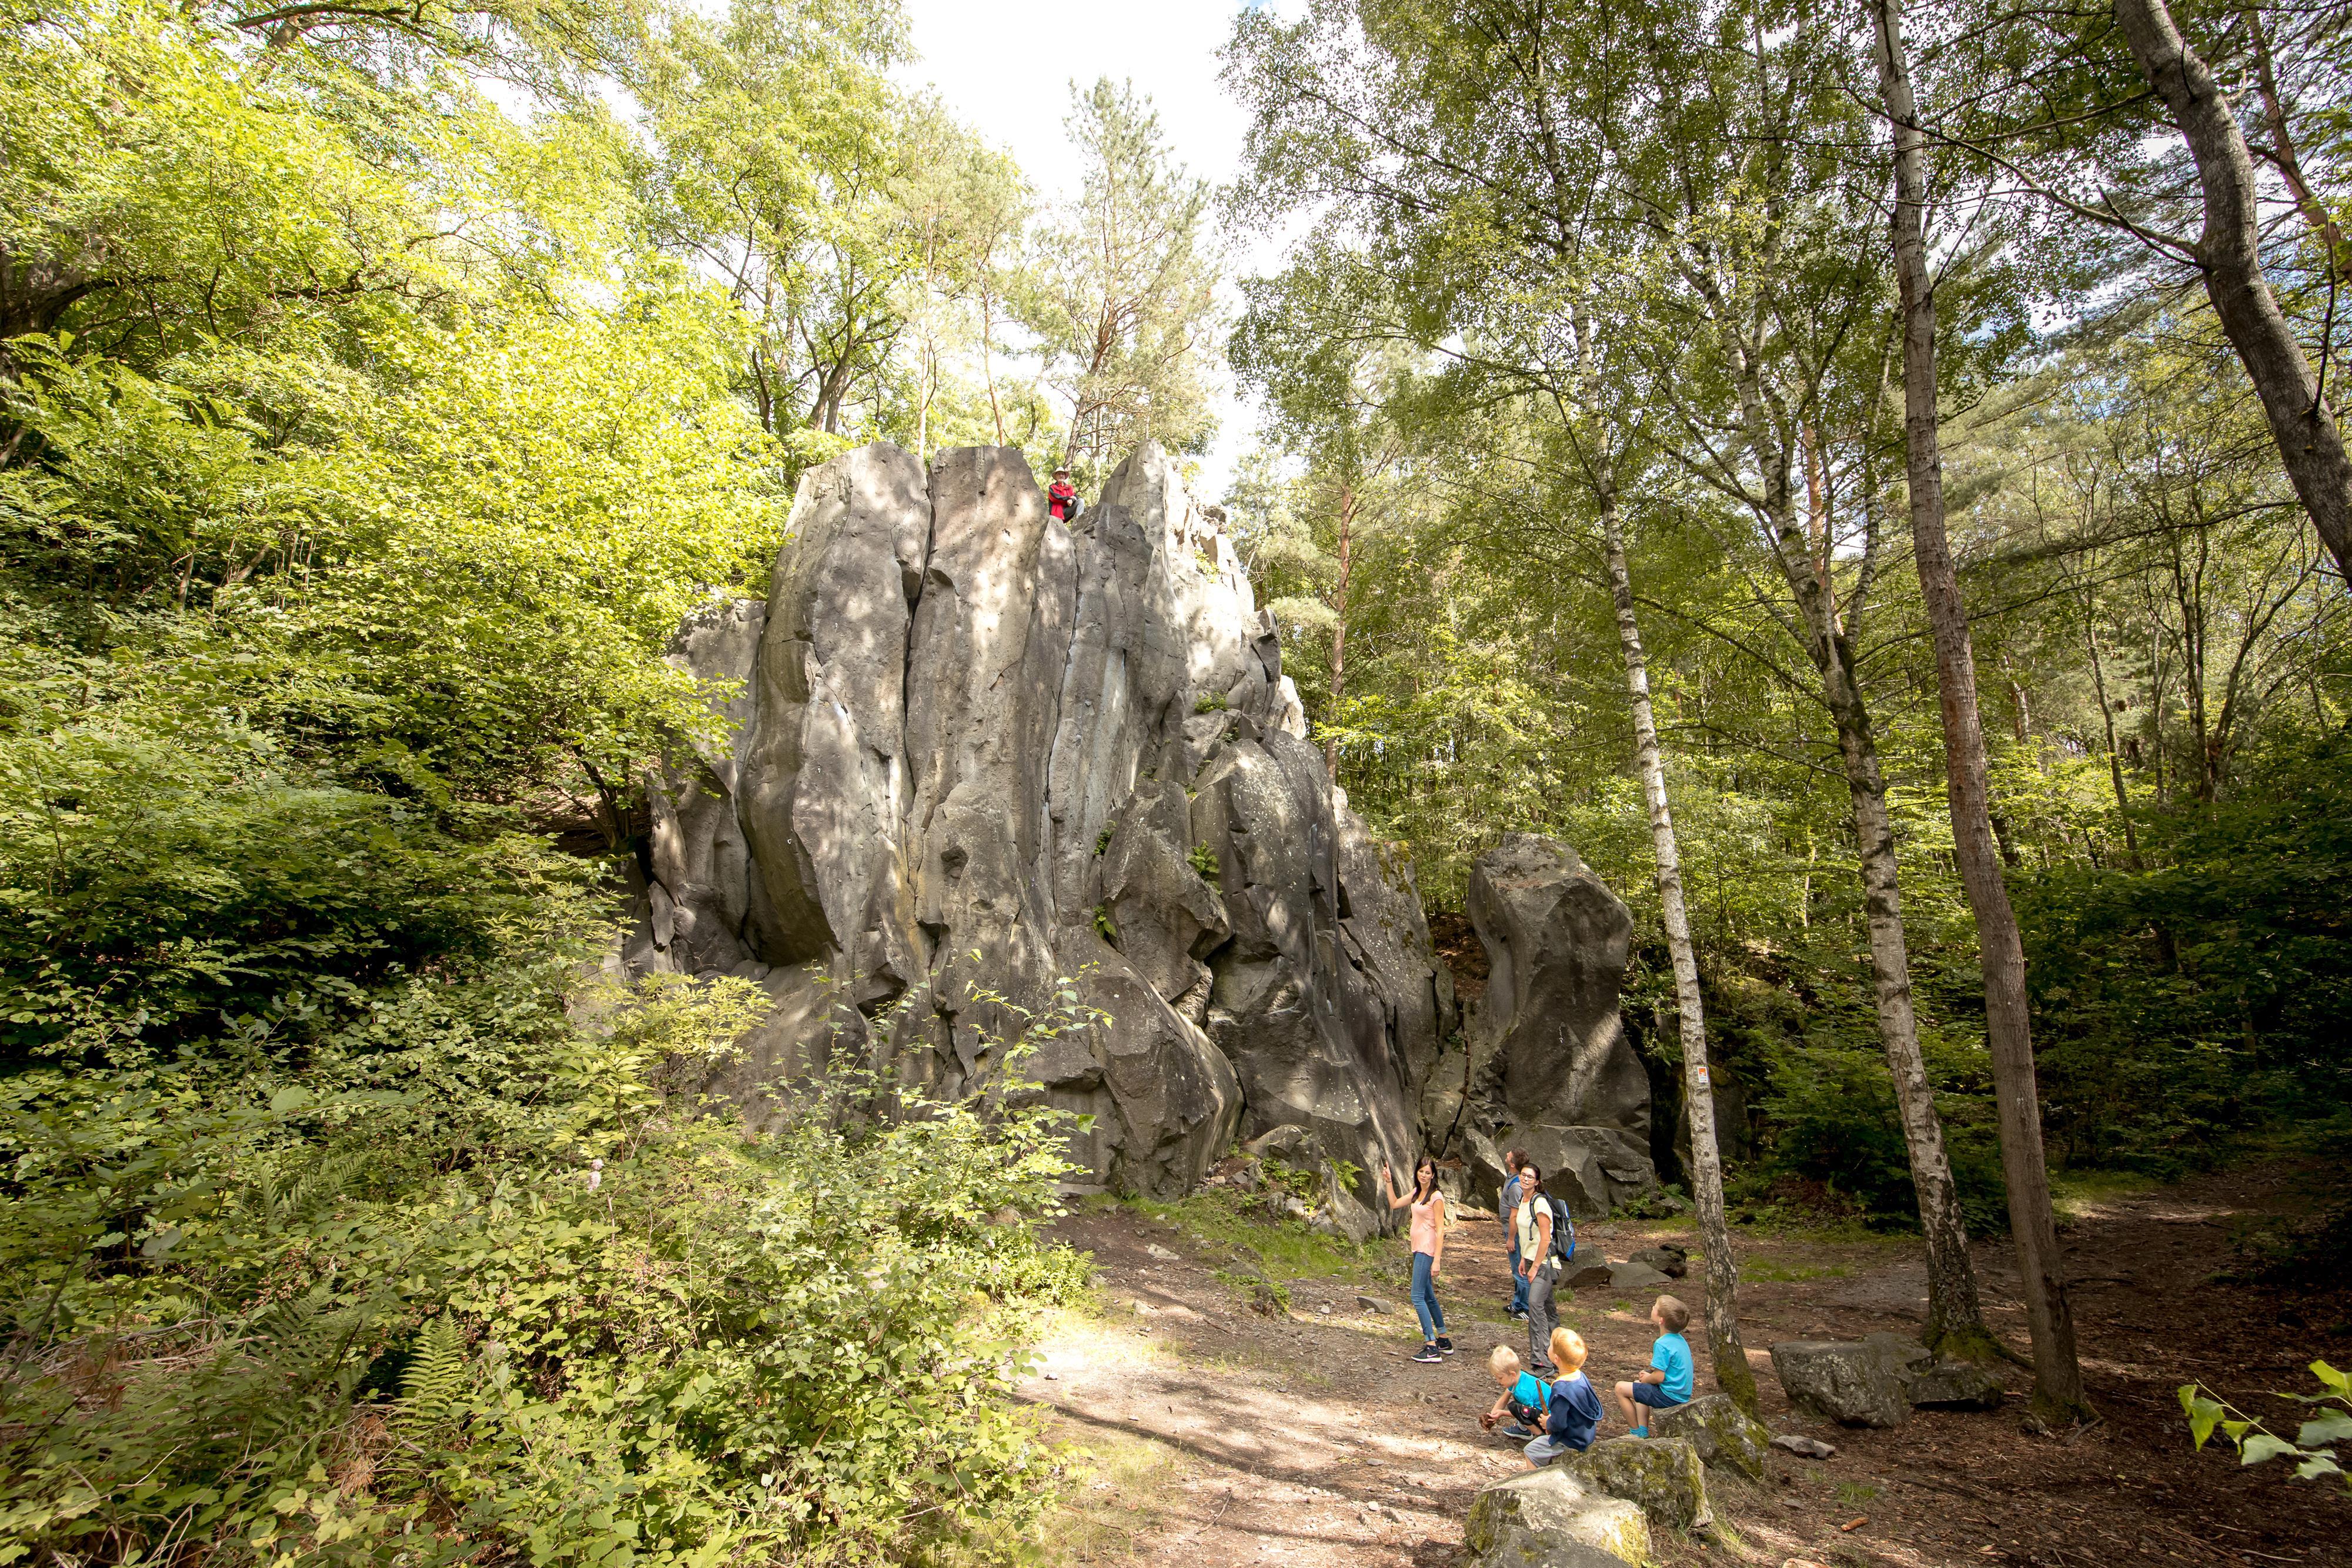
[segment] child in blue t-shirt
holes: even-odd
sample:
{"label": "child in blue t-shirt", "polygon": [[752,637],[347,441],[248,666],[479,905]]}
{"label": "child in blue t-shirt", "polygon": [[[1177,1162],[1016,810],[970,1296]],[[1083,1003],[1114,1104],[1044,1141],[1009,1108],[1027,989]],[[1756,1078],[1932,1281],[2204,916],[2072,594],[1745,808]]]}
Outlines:
{"label": "child in blue t-shirt", "polygon": [[1675,1296],[1661,1296],[1654,1305],[1649,1321],[1662,1331],[1654,1342],[1650,1369],[1615,1385],[1616,1398],[1634,1437],[1648,1437],[1646,1420],[1636,1414],[1636,1406],[1648,1409],[1667,1409],[1688,1402],[1695,1393],[1695,1367],[1691,1351],[1682,1333],[1690,1318],[1689,1309]]}
{"label": "child in blue t-shirt", "polygon": [[1515,1351],[1507,1345],[1496,1345],[1489,1356],[1490,1374],[1503,1391],[1491,1408],[1480,1417],[1482,1428],[1494,1432],[1507,1414],[1511,1424],[1502,1427],[1504,1436],[1521,1440],[1533,1437],[1545,1419],[1550,1392],[1547,1382],[1524,1370]]}

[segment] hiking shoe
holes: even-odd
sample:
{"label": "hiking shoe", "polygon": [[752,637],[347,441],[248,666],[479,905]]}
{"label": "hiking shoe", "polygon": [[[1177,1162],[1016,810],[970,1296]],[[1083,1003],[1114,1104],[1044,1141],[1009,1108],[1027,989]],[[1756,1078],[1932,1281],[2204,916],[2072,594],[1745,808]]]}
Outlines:
{"label": "hiking shoe", "polygon": [[1455,1347],[1449,1336],[1440,1335],[1435,1343],[1438,1350],[1444,1355],[1451,1355],[1455,1354]]}
{"label": "hiking shoe", "polygon": [[1521,1424],[1514,1423],[1501,1428],[1501,1436],[1515,1440],[1523,1440],[1531,1439],[1538,1434]]}
{"label": "hiking shoe", "polygon": [[1444,1354],[1435,1344],[1424,1344],[1411,1359],[1416,1363],[1428,1364],[1440,1364],[1444,1359]]}
{"label": "hiking shoe", "polygon": [[1528,1316],[1528,1309],[1521,1307],[1515,1307],[1507,1310],[1507,1315],[1513,1319],[1524,1322]]}

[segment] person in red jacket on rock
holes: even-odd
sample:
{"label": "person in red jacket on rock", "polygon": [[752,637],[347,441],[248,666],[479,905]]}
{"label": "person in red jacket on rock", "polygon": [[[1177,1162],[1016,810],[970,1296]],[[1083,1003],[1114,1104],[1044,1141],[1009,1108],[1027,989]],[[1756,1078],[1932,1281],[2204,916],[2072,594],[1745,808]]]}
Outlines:
{"label": "person in red jacket on rock", "polygon": [[1083,510],[1084,504],[1070,481],[1070,470],[1057,467],[1054,472],[1052,484],[1047,492],[1051,516],[1066,523],[1076,519]]}

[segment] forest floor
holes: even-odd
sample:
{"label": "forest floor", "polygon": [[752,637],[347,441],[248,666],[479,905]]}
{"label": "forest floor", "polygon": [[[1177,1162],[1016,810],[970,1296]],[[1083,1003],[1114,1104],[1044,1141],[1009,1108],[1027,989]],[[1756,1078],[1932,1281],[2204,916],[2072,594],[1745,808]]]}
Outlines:
{"label": "forest floor", "polygon": [[[1844,1430],[1797,1416],[1771,1374],[1773,1341],[1916,1331],[1926,1301],[1916,1240],[1783,1230],[1740,1232],[1743,1333],[1772,1430],[1807,1432],[1837,1445],[1827,1462],[1775,1453],[1764,1485],[1709,1475],[1722,1534],[1712,1542],[1660,1536],[1660,1564],[1861,1565],[2302,1563],[2352,1563],[2352,1501],[2338,1486],[2293,1481],[2279,1464],[2242,1470],[2224,1447],[2192,1450],[2174,1390],[2199,1380],[2251,1413],[2295,1418],[2267,1389],[2310,1389],[2309,1362],[2352,1360],[2352,1297],[2338,1281],[2285,1289],[2212,1282],[2245,1227],[2310,1211],[2308,1167],[2274,1164],[2159,1188],[2114,1187],[2071,1200],[2063,1239],[2085,1372],[2103,1422],[2064,1441],[2027,1434],[2020,1420],[2031,1374],[2012,1369],[2010,1405],[1998,1413],[1921,1412],[1893,1431]],[[1394,1242],[1356,1249],[1239,1218],[1229,1201],[1198,1198],[1175,1206],[1086,1206],[1057,1222],[1061,1237],[1096,1256],[1102,1303],[1041,1324],[1040,1362],[1021,1386],[1087,1472],[1039,1539],[1049,1563],[1176,1562],[1193,1568],[1272,1563],[1449,1568],[1463,1560],[1463,1522],[1478,1489],[1526,1468],[1518,1448],[1476,1425],[1496,1393],[1484,1361],[1497,1342],[1526,1351],[1524,1327],[1506,1318],[1507,1265],[1492,1218],[1466,1217],[1450,1234],[1439,1291],[1460,1353],[1440,1366],[1411,1363],[1418,1340]],[[1562,1312],[1592,1348],[1588,1371],[1604,1385],[1647,1364],[1650,1298],[1587,1290]],[[2027,1343],[2011,1249],[1994,1242],[1976,1249],[1991,1326],[2014,1346]],[[1231,1272],[1236,1241],[1256,1245],[1292,1296],[1284,1316],[1254,1313]],[[1690,1242],[1688,1221],[1582,1226],[1580,1243],[1616,1258],[1663,1239]],[[1676,1291],[1697,1305],[1697,1268]],[[1604,1438],[1624,1431],[1612,1401]],[[1702,1348],[1699,1389],[1713,1387]]]}

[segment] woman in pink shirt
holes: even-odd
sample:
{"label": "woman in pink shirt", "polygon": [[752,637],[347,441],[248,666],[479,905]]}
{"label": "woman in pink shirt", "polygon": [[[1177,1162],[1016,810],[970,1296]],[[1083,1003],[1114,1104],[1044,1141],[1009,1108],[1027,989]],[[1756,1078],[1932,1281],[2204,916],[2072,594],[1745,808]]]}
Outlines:
{"label": "woman in pink shirt", "polygon": [[1424,1336],[1424,1344],[1412,1359],[1423,1363],[1436,1363],[1454,1353],[1434,1291],[1434,1280],[1440,1271],[1444,1242],[1444,1198],[1437,1190],[1437,1170],[1433,1157],[1425,1154],[1416,1166],[1413,1190],[1407,1194],[1394,1190],[1391,1168],[1383,1164],[1381,1174],[1383,1191],[1393,1209],[1410,1207],[1412,1256],[1412,1300]]}

